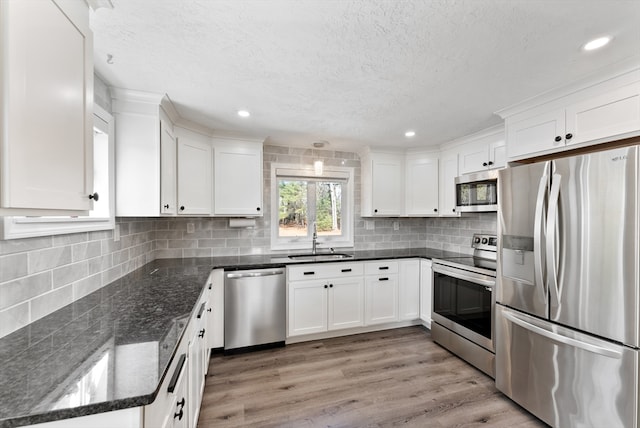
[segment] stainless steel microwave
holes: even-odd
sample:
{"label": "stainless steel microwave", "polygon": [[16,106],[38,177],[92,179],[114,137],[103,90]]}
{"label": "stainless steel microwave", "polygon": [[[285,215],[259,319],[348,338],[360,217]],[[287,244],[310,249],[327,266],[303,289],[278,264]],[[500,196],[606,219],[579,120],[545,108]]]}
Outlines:
{"label": "stainless steel microwave", "polygon": [[456,212],[486,212],[497,211],[497,188],[498,170],[491,170],[460,176],[455,179],[456,195]]}

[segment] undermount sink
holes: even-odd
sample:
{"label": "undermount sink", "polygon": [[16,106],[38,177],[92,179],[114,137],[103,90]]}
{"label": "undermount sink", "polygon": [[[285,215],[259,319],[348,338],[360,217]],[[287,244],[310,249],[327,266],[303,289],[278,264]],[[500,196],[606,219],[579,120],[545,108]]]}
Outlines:
{"label": "undermount sink", "polygon": [[325,260],[342,259],[351,258],[354,256],[349,254],[343,253],[315,253],[317,254],[310,253],[301,254],[289,255],[288,258],[294,260],[299,260],[303,259],[308,260]]}

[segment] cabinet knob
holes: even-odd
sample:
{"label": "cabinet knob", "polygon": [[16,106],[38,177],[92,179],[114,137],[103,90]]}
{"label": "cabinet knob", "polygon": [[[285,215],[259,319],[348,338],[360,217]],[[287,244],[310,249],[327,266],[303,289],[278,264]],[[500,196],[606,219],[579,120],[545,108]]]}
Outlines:
{"label": "cabinet knob", "polygon": [[96,192],[93,194],[88,195],[88,198],[93,200],[97,202],[99,199],[99,194]]}
{"label": "cabinet knob", "polygon": [[456,212],[456,209],[454,208],[453,207],[452,212]]}
{"label": "cabinet knob", "polygon": [[561,136],[556,136],[554,140],[556,141],[554,142],[559,142],[563,139],[562,138]]}
{"label": "cabinet knob", "polygon": [[488,167],[488,163],[487,162],[483,162],[482,166],[486,167],[487,165]]}
{"label": "cabinet knob", "polygon": [[165,204],[163,207],[166,209],[169,209],[169,204]]}
{"label": "cabinet knob", "polygon": [[177,418],[179,419],[177,420],[181,420],[183,416],[183,412],[182,407],[179,412],[174,414],[174,419]]}
{"label": "cabinet knob", "polygon": [[329,287],[332,288],[333,288],[333,284],[329,284]]}
{"label": "cabinet knob", "polygon": [[492,161],[489,161],[488,164],[490,166],[494,164]]}
{"label": "cabinet knob", "polygon": [[374,209],[374,213],[377,213],[379,211],[376,209]]}
{"label": "cabinet knob", "polygon": [[433,211],[436,212],[439,210],[436,208],[434,208]]}
{"label": "cabinet knob", "polygon": [[569,133],[565,135],[566,140],[568,140],[572,139],[573,135],[570,133]]}
{"label": "cabinet knob", "polygon": [[184,211],[185,209],[185,207],[184,206],[180,206],[180,211]]}
{"label": "cabinet knob", "polygon": [[200,330],[200,331],[198,335],[198,337],[203,338],[205,333],[205,329],[204,329]]}
{"label": "cabinet knob", "polygon": [[326,285],[325,283],[324,288],[327,289],[328,287],[327,283]]}
{"label": "cabinet knob", "polygon": [[185,401],[185,400],[184,396],[181,400],[176,403],[176,407],[177,405],[178,407],[183,408],[186,402]]}
{"label": "cabinet knob", "polygon": [[212,308],[208,308],[207,311],[208,312],[212,312]]}
{"label": "cabinet knob", "polygon": [[258,207],[255,209],[259,212],[261,209],[262,208]]}

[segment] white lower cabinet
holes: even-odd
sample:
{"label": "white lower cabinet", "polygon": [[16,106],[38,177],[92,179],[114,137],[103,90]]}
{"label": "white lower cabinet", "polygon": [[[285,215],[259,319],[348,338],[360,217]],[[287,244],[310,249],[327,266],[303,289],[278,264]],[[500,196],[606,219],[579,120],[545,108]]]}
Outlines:
{"label": "white lower cabinet", "polygon": [[431,324],[432,298],[433,288],[432,263],[432,260],[420,260],[420,318],[425,326],[430,328]]}
{"label": "white lower cabinet", "polygon": [[288,268],[288,336],[296,336],[362,326],[364,322],[364,292],[363,267],[361,263],[328,263],[328,264],[293,266]]}
{"label": "white lower cabinet", "polygon": [[399,293],[398,266],[398,261],[377,261],[365,263],[365,324],[368,325],[398,321],[398,297]]}
{"label": "white lower cabinet", "polygon": [[224,345],[224,269],[216,269],[211,272],[207,282],[207,287],[210,291],[208,304],[207,325],[208,330],[206,335],[208,343],[207,345],[208,349],[222,348]]}
{"label": "white lower cabinet", "polygon": [[412,259],[398,261],[399,269],[399,320],[412,320],[420,318],[420,259]]}

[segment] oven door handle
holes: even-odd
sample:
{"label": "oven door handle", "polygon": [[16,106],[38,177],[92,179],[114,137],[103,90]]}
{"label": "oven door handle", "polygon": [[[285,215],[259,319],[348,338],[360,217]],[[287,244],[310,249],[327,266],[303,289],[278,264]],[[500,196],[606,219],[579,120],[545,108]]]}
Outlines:
{"label": "oven door handle", "polygon": [[433,273],[440,273],[452,277],[464,280],[481,285],[493,288],[495,285],[495,278],[490,277],[488,276],[475,274],[461,270],[441,265],[435,264],[433,266]]}

